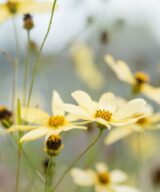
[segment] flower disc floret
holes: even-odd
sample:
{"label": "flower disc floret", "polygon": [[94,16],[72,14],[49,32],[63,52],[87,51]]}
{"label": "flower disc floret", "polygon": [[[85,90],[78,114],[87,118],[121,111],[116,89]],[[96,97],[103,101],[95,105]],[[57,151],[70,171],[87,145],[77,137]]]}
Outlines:
{"label": "flower disc floret", "polygon": [[17,11],[18,4],[15,2],[7,2],[7,6],[10,12],[10,13],[15,14]]}
{"label": "flower disc floret", "polygon": [[64,116],[60,116],[59,115],[55,116],[51,116],[49,119],[48,124],[50,127],[56,127],[56,128],[64,125],[65,124],[65,120]]}
{"label": "flower disc floret", "polygon": [[149,78],[150,79],[148,75],[146,73],[142,72],[136,72],[138,73],[134,73],[136,74],[134,75],[136,80],[138,84],[140,84],[144,83],[149,82]]}
{"label": "flower disc floret", "polygon": [[110,121],[112,117],[112,113],[108,111],[104,110],[97,110],[95,116],[97,118],[101,118],[107,121]]}
{"label": "flower disc floret", "polygon": [[98,176],[98,181],[102,184],[109,184],[110,182],[110,174],[106,172],[102,173],[99,173]]}

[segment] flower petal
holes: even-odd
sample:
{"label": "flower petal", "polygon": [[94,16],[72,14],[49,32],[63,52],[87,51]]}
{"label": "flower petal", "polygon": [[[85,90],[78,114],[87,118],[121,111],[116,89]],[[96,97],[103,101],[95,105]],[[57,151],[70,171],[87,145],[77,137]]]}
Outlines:
{"label": "flower petal", "polygon": [[111,178],[111,181],[114,183],[119,183],[123,182],[127,180],[127,173],[126,175],[123,171],[119,170],[113,170],[113,172],[112,170],[110,174]]}
{"label": "flower petal", "polygon": [[124,186],[114,186],[115,191],[118,192],[140,192],[140,190],[136,189],[138,188],[122,185]]}
{"label": "flower petal", "polygon": [[12,126],[7,130],[8,132],[21,131],[26,131],[31,130],[37,128],[37,126],[25,125],[16,125]]}
{"label": "flower petal", "polygon": [[72,96],[76,101],[79,105],[81,107],[85,110],[87,111],[87,113],[93,114],[95,112],[97,105],[91,98],[88,94],[83,91],[76,91],[71,94]]}
{"label": "flower petal", "polygon": [[[134,99],[130,101],[126,104],[127,105],[117,111],[114,115],[113,119],[118,119],[116,120],[120,119],[135,118],[141,116],[146,112],[148,113],[148,109],[147,104],[146,106],[146,101],[142,99]],[[145,108],[147,107],[147,109]]]}
{"label": "flower petal", "polygon": [[108,171],[108,167],[106,166],[107,165],[101,162],[98,162],[98,164],[97,162],[95,166],[98,173],[103,173],[107,171]]}
{"label": "flower petal", "polygon": [[141,87],[141,92],[151,99],[152,100],[159,104],[160,104],[160,88],[157,88],[152,86],[148,84],[143,84],[142,89]]}
{"label": "flower petal", "polygon": [[111,127],[109,123],[110,122],[108,122],[105,120],[101,118],[96,118],[91,121],[94,121],[100,124],[105,126],[110,129]]}
{"label": "flower petal", "polygon": [[116,107],[116,99],[114,95],[115,94],[110,93],[107,93],[103,94],[100,98],[100,99],[98,103],[98,108],[99,106],[101,110],[101,108],[109,111],[113,113],[114,111],[115,113]]}
{"label": "flower petal", "polygon": [[160,123],[160,113],[156,113],[152,115],[151,115],[149,119],[150,119],[151,123]]}
{"label": "flower petal", "polygon": [[34,140],[38,139],[44,136],[45,135],[49,134],[51,131],[51,129],[42,127],[35,129],[29,132],[23,136],[20,140],[20,142],[22,142]]}
{"label": "flower petal", "polygon": [[71,124],[72,125],[67,125],[62,128],[63,131],[68,131],[72,129],[81,129],[86,130],[88,128],[84,126],[82,126]]}
{"label": "flower petal", "polygon": [[28,1],[30,2],[25,1],[20,3],[19,2],[18,8],[18,12],[21,13],[45,13],[50,12],[52,7],[52,3],[48,2],[42,3],[44,2]]}
{"label": "flower petal", "polygon": [[32,123],[38,124],[40,125],[44,125],[48,123],[49,115],[45,112],[37,108],[22,108],[21,111],[21,118],[26,121]]}
{"label": "flower petal", "polygon": [[133,75],[128,66],[125,62],[120,60],[116,61],[115,61],[111,55],[106,55],[105,58],[105,60],[108,65],[114,72],[120,80],[124,81],[130,84],[135,84],[135,80]]}
{"label": "flower petal", "polygon": [[109,145],[114,143],[115,142],[119,141],[119,140],[124,138],[125,137],[126,137],[134,132],[135,131],[128,126],[127,128],[121,128],[119,127],[112,130],[106,138],[105,140],[105,144]]}
{"label": "flower petal", "polygon": [[8,11],[7,10],[6,6],[4,5],[0,5],[0,23],[4,22],[4,21],[10,17],[10,15]]}
{"label": "flower petal", "polygon": [[76,115],[78,119],[78,115],[80,120],[81,119],[88,120],[92,118],[90,114],[85,111],[85,110],[78,106],[71,104],[64,104],[65,111],[69,112],[72,116],[73,113],[74,118]]}
{"label": "flower petal", "polygon": [[52,104],[52,113],[55,115],[64,115],[64,111],[63,106],[64,104],[59,94],[57,93],[59,92],[53,91]]}
{"label": "flower petal", "polygon": [[95,174],[92,170],[87,170],[85,171],[78,168],[75,168],[71,170],[71,174],[74,180],[74,181],[77,185],[84,186],[90,186],[94,185],[96,175]]}

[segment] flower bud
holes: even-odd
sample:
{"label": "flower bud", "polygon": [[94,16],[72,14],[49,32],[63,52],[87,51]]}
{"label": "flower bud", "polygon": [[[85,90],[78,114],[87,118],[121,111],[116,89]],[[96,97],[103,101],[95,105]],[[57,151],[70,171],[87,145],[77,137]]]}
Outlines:
{"label": "flower bud", "polygon": [[12,112],[7,109],[6,107],[2,106],[0,106],[0,121],[5,128],[11,127],[10,126],[12,123]]}
{"label": "flower bud", "polygon": [[27,30],[31,30],[34,26],[33,19],[31,15],[29,14],[25,14],[23,19],[24,23],[23,24],[23,28]]}
{"label": "flower bud", "polygon": [[63,147],[62,141],[60,137],[60,135],[50,135],[47,139],[46,137],[45,146],[45,151],[48,155],[53,156],[54,156],[58,155],[60,151]]}

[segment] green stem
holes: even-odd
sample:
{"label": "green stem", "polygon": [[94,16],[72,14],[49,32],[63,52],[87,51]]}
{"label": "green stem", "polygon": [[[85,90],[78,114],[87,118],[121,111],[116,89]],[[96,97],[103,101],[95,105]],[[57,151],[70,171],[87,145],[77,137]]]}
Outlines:
{"label": "green stem", "polygon": [[45,187],[45,192],[50,192],[49,179],[50,174],[52,165],[52,157],[50,157],[49,160],[47,169],[46,174]]}
{"label": "green stem", "polygon": [[14,33],[15,38],[16,52],[16,58],[15,65],[12,67],[14,67],[13,72],[13,80],[12,95],[12,109],[14,110],[15,105],[16,93],[16,84],[17,74],[19,63],[20,54],[19,53],[19,47],[18,34],[17,30],[14,15],[12,18],[12,22]]}
{"label": "green stem", "polygon": [[[18,192],[19,191],[19,187],[20,173],[21,162],[22,152],[23,147],[21,143],[19,141],[21,137],[21,133],[19,130],[18,135],[18,144],[17,142],[18,146],[18,159],[17,166],[16,181],[15,192]],[[17,101],[17,124],[20,125],[21,125],[22,121],[21,123],[21,104],[19,98]]]}
{"label": "green stem", "polygon": [[16,177],[16,181],[15,192],[18,192],[19,190],[19,182],[20,174],[21,160],[21,153],[22,152],[18,151],[18,159],[17,166]]}
{"label": "green stem", "polygon": [[62,181],[63,179],[66,175],[78,161],[79,160],[94,146],[97,142],[101,136],[103,131],[103,129],[100,129],[98,136],[94,139],[88,147],[78,156],[77,157],[67,168],[62,175],[54,187],[53,190],[55,192],[58,187]]}
{"label": "green stem", "polygon": [[38,69],[41,55],[44,45],[49,34],[51,27],[54,13],[56,5],[57,0],[54,0],[52,8],[51,15],[47,31],[40,47],[40,49],[36,59],[34,67],[31,81],[31,85],[30,86],[28,98],[27,105],[29,108],[32,92],[34,83],[36,74]]}
{"label": "green stem", "polygon": [[30,53],[30,30],[27,30],[27,50],[25,62],[24,71],[24,84],[23,87],[24,91],[23,95],[24,93],[23,98],[23,104],[25,107],[26,103],[27,90],[27,86],[28,72],[28,68]]}
{"label": "green stem", "polygon": [[15,38],[16,52],[17,63],[19,63],[19,57],[20,59],[19,54],[20,56],[19,51],[19,47],[18,34],[17,30],[14,16],[12,18],[12,22],[14,33]]}

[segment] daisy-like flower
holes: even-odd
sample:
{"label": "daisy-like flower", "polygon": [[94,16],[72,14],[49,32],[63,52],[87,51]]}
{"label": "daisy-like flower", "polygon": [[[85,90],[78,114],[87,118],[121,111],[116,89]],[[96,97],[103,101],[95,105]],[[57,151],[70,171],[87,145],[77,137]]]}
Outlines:
{"label": "daisy-like flower", "polygon": [[7,0],[6,3],[0,3],[0,23],[1,23],[8,19],[14,15],[17,14],[34,13],[43,13],[47,12],[51,10],[52,4],[49,2],[39,2],[35,0]]}
{"label": "daisy-like flower", "polygon": [[134,93],[142,92],[140,93],[142,93],[152,100],[160,104],[160,96],[159,98],[160,92],[160,88],[157,88],[152,86],[148,83],[150,79],[148,75],[149,74],[147,74],[143,72],[136,72],[134,75],[131,71],[129,67],[124,61],[120,60],[115,61],[111,55],[106,55],[105,58],[105,60],[108,66],[113,70],[116,75],[120,80],[125,82],[131,85],[132,85]]}
{"label": "daisy-like flower", "polygon": [[96,166],[96,171],[90,169],[86,170],[82,170],[78,168],[76,168],[72,169],[71,174],[73,178],[75,183],[80,186],[86,187],[90,187],[94,186],[95,191],[98,192],[139,192],[139,190],[133,187],[121,184],[127,180],[127,175],[123,172],[121,170],[117,170],[109,171],[107,166],[103,163],[97,163]]}
{"label": "daisy-like flower", "polygon": [[74,105],[70,104],[65,104],[65,110],[72,114],[72,118],[85,120],[91,122],[96,122],[109,128],[110,128],[111,125],[118,126],[126,125],[127,124],[131,124],[135,122],[139,119],[148,115],[148,111],[146,109],[146,102],[142,99],[134,99],[130,101],[125,105],[120,104],[118,96],[117,98],[111,93],[106,93],[101,96],[98,102],[93,101],[91,98],[88,94],[82,91],[76,91],[72,93],[72,97],[75,99],[79,106]]}
{"label": "daisy-like flower", "polygon": [[12,126],[9,130],[9,132],[18,131],[16,130],[22,131],[26,131],[31,130],[31,131],[27,133],[21,138],[21,142],[33,140],[40,138],[46,135],[48,139],[49,135],[55,135],[59,134],[63,131],[68,131],[72,129],[86,129],[86,127],[78,125],[71,120],[70,119],[71,115],[70,117],[65,115],[65,111],[61,108],[64,104],[58,93],[54,91],[53,93],[52,104],[52,111],[53,115],[50,115],[44,111],[41,110],[37,108],[22,108],[21,113],[21,118],[25,121],[26,121],[32,124],[30,125],[16,125]]}
{"label": "daisy-like flower", "polygon": [[[73,59],[75,66],[74,64],[77,73],[80,77],[91,89],[95,89],[96,90],[102,88],[104,84],[104,78],[103,76],[98,69],[96,64],[94,60],[94,55],[92,50],[87,44],[83,43],[78,43],[74,45],[71,50],[71,55]],[[96,81],[93,80],[96,78]]]}
{"label": "daisy-like flower", "polygon": [[113,129],[106,138],[105,141],[106,144],[112,144],[117,141],[126,137],[136,132],[143,132],[148,130],[149,131],[156,130],[160,129],[160,113],[153,113],[153,108],[149,105],[148,104],[148,109],[146,108],[147,109],[149,114],[153,114],[152,115],[144,117],[140,119],[133,124],[116,128]]}

